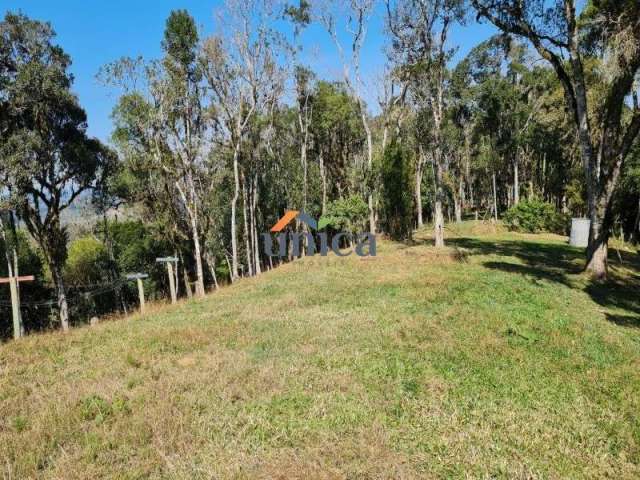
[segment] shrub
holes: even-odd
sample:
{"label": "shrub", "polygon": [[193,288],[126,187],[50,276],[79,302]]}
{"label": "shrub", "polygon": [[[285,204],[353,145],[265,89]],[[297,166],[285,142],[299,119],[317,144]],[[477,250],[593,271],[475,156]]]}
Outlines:
{"label": "shrub", "polygon": [[327,208],[327,214],[323,216],[326,221],[333,229],[354,234],[367,231],[367,223],[369,211],[366,203],[360,196],[352,195],[352,196],[330,202]]}
{"label": "shrub", "polygon": [[103,243],[91,236],[86,236],[74,240],[70,245],[68,251],[68,256],[65,267],[65,279],[70,286],[100,283],[105,282],[105,274],[108,270],[108,258],[107,251]]}
{"label": "shrub", "polygon": [[548,232],[562,234],[566,234],[568,230],[569,220],[567,215],[557,212],[555,208],[552,204],[536,200],[529,200],[520,202],[508,210],[504,216],[504,223],[510,230],[529,233]]}

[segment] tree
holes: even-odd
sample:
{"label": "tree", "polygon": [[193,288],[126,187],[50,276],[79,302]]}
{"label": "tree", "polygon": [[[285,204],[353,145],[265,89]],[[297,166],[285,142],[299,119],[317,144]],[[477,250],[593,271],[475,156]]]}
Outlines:
{"label": "tree", "polygon": [[314,75],[312,71],[298,63],[298,52],[303,48],[299,44],[299,39],[300,31],[311,23],[310,3],[305,0],[300,0],[299,7],[289,6],[285,9],[285,15],[289,17],[294,26],[294,43],[293,47],[294,63],[293,77],[295,82],[296,98],[300,148],[300,158],[303,171],[303,191],[302,210],[307,211],[308,189],[308,152],[310,140],[310,128],[312,109],[311,97]]}
{"label": "tree", "polygon": [[[352,159],[362,150],[366,135],[363,129],[359,113],[357,100],[350,96],[342,83],[331,83],[324,81],[318,81],[313,96],[313,107],[311,125],[311,130],[314,140],[315,154],[318,160],[322,189],[322,213],[326,212],[329,197],[336,197],[341,198],[353,192],[349,180],[349,171],[353,169]],[[363,186],[359,180],[357,187]]]}
{"label": "tree", "polygon": [[[604,278],[607,274],[607,249],[612,223],[612,200],[626,159],[640,130],[640,107],[635,94],[630,107],[625,101],[632,92],[635,78],[640,66],[640,4],[633,0],[590,0],[582,11],[578,14],[574,0],[556,0],[550,3],[531,0],[471,0],[479,15],[487,19],[503,31],[517,35],[530,41],[541,57],[551,64],[564,89],[566,104],[573,115],[577,130],[588,200],[588,207],[591,223],[586,266],[595,278]],[[595,63],[601,65],[601,73],[594,82],[588,78],[589,66]]]}
{"label": "tree", "polygon": [[61,48],[52,43],[55,35],[50,25],[32,20],[21,14],[8,13],[0,24],[0,75],[2,79],[3,116],[5,124],[0,152],[0,176],[7,181],[8,203],[40,246],[51,273],[56,289],[61,327],[66,331],[69,327],[69,313],[63,273],[63,266],[67,256],[67,233],[61,222],[61,213],[79,197],[96,186],[109,172],[115,161],[113,153],[96,140],[86,136],[86,114],[71,91],[72,77],[68,71],[71,61]]}
{"label": "tree", "polygon": [[453,52],[446,46],[450,27],[455,22],[462,22],[464,13],[464,2],[460,0],[386,0],[388,28],[393,38],[392,47],[397,53],[396,57],[400,63],[399,67],[403,72],[405,77],[411,80],[412,94],[421,105],[429,110],[433,117],[433,157],[435,173],[435,191],[434,234],[436,247],[444,246],[444,219],[442,207],[444,200],[443,178],[445,167],[445,159],[443,151],[443,128],[445,120],[445,95],[447,71],[447,63]]}
{"label": "tree", "polygon": [[366,146],[368,177],[366,183],[369,213],[370,232],[375,235],[376,227],[376,219],[373,187],[371,179],[371,173],[373,169],[373,140],[371,126],[362,92],[364,84],[361,72],[361,51],[366,39],[370,18],[373,12],[374,2],[370,0],[352,0],[343,4],[338,1],[338,5],[347,5],[345,15],[347,19],[346,29],[350,36],[351,43],[350,48],[351,55],[347,58],[340,39],[335,11],[335,4],[331,2],[324,4],[319,18],[331,37],[337,49],[343,68],[343,80],[349,94],[356,100],[360,117],[366,136]]}
{"label": "tree", "polygon": [[197,184],[199,170],[203,168],[202,154],[206,126],[203,118],[202,91],[199,84],[202,76],[197,61],[198,35],[194,19],[184,10],[172,11],[167,21],[162,45],[166,55],[163,62],[165,75],[154,80],[155,90],[163,93],[155,97],[160,101],[160,120],[163,124],[158,133],[164,137],[164,143],[174,151],[172,166],[166,166],[175,178],[175,185],[189,218],[194,249],[193,255],[196,267],[196,293],[203,297],[205,292],[201,242],[201,207]]}
{"label": "tree", "polygon": [[409,153],[397,140],[393,140],[385,149],[381,164],[382,194],[382,211],[387,233],[394,239],[399,240],[410,238],[413,226],[413,204],[412,185],[413,181]]}
{"label": "tree", "polygon": [[[231,152],[234,191],[231,200],[231,277],[234,282],[239,276],[239,252],[237,220],[238,201],[240,197],[242,175],[241,156],[243,143],[252,119],[256,115],[273,109],[282,93],[284,80],[282,68],[278,65],[277,38],[269,27],[270,12],[268,6],[257,0],[243,2],[235,0],[227,3],[224,15],[220,22],[222,32],[205,40],[202,51],[201,63],[211,105],[216,114],[212,118],[215,127],[224,138],[223,142]],[[245,196],[245,208],[248,203]]]}

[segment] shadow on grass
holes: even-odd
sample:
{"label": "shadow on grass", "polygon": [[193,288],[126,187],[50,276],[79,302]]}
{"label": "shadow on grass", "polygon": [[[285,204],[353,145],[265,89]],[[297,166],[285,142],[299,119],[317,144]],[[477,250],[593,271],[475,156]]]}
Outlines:
{"label": "shadow on grass", "polygon": [[539,270],[546,274],[555,275],[559,279],[567,274],[579,274],[583,266],[579,265],[584,255],[580,250],[568,245],[536,242],[521,240],[504,240],[494,241],[475,238],[458,238],[448,241],[451,245],[468,250],[471,254],[492,255],[503,257],[515,257],[535,270]]}
{"label": "shadow on grass", "polygon": [[[615,314],[606,312],[608,320],[620,326],[636,328],[640,328],[640,255],[627,252],[619,252],[627,271],[619,273],[617,268],[612,268],[609,280],[604,282],[590,281],[583,288],[584,282],[570,276],[579,274],[583,271],[584,253],[582,249],[559,243],[548,243],[520,240],[500,240],[496,241],[465,237],[448,240],[448,244],[466,250],[469,255],[491,255],[506,258],[503,260],[482,262],[485,267],[492,269],[525,276],[535,282],[544,281],[561,284],[570,288],[582,288],[595,302],[603,307],[618,310]],[[619,266],[618,253],[611,253],[610,265]],[[508,257],[516,258],[517,262],[510,262]]]}
{"label": "shadow on grass", "polygon": [[564,273],[556,270],[518,264],[505,262],[484,262],[483,266],[491,269],[504,271],[505,272],[519,274],[533,279],[537,282],[543,280],[560,283],[568,287],[572,287],[572,284]]}
{"label": "shadow on grass", "polygon": [[640,328],[640,315],[633,316],[633,315],[629,316],[625,315],[616,315],[607,313],[606,316],[609,321],[615,324],[623,327],[634,328]]}

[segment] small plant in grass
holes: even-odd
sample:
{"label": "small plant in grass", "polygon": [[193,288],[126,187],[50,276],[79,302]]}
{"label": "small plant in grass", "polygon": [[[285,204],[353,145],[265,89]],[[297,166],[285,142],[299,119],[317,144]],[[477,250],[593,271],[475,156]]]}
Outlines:
{"label": "small plant in grass", "polygon": [[142,366],[142,362],[138,359],[134,357],[131,353],[127,353],[125,360],[128,365],[134,368],[139,368]]}
{"label": "small plant in grass", "polygon": [[99,424],[112,414],[112,408],[110,403],[98,395],[91,395],[81,401],[79,406],[82,419],[88,421],[94,421]]}
{"label": "small plant in grass", "polygon": [[17,416],[12,419],[12,425],[16,432],[20,433],[26,429],[28,425],[28,422],[26,418],[22,416]]}
{"label": "small plant in grass", "polygon": [[504,223],[510,230],[528,233],[550,232],[560,234],[566,234],[568,229],[569,220],[567,215],[557,212],[555,208],[552,204],[534,199],[520,202],[508,210],[504,216]]}

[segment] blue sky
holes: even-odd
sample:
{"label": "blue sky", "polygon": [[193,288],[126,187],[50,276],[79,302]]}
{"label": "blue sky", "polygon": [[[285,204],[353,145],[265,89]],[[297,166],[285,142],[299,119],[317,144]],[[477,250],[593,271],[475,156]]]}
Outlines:
{"label": "blue sky", "polygon": [[[32,18],[51,22],[57,34],[57,42],[73,59],[72,71],[75,77],[74,89],[87,113],[90,134],[106,141],[110,135],[112,126],[110,116],[117,95],[96,82],[95,76],[101,66],[123,56],[153,58],[161,56],[160,42],[162,38],[165,20],[172,9],[186,8],[194,17],[204,35],[213,34],[215,25],[215,13],[222,5],[222,1],[190,0],[175,1],[165,0],[111,0],[98,2],[89,0],[2,0],[2,10],[21,11]],[[328,35],[318,25],[307,30],[301,40],[306,51],[304,59],[321,78],[336,79],[340,73],[339,62],[334,45]],[[374,78],[382,71],[385,61],[383,50],[385,42],[383,27],[383,8],[378,8],[370,24],[368,37],[362,53],[362,69],[365,77]],[[477,25],[472,18],[467,27],[455,27],[451,34],[451,42],[459,47],[458,58],[464,55],[475,45],[493,34],[494,30],[489,25]],[[369,90],[367,101],[371,104],[375,103],[376,95]]]}

